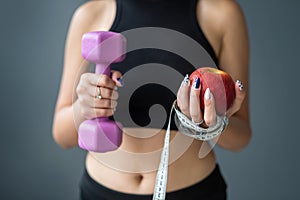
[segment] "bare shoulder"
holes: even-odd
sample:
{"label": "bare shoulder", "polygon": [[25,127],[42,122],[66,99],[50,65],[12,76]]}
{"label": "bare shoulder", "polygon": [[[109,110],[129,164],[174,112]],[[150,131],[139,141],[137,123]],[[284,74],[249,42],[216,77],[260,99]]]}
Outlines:
{"label": "bare shoulder", "polygon": [[200,0],[200,1],[198,6],[202,16],[205,20],[211,22],[212,26],[216,29],[222,33],[226,32],[227,29],[231,29],[233,24],[234,25],[241,25],[245,24],[245,19],[241,6],[234,0]]}
{"label": "bare shoulder", "polygon": [[243,12],[240,6],[236,1],[232,0],[199,0],[197,6],[197,15],[198,21],[204,33],[208,39],[212,46],[218,58],[220,58],[223,50],[224,42],[228,44],[228,40],[224,39],[230,35],[230,37],[236,37],[237,34],[241,35],[245,35],[247,31],[246,24]]}
{"label": "bare shoulder", "polygon": [[85,3],[78,7],[74,13],[72,20],[72,23],[74,23],[79,26],[83,29],[88,29],[92,30],[101,29],[105,29],[105,27],[111,25],[109,24],[109,20],[112,16],[113,18],[115,2],[114,0],[92,0],[94,1],[89,1]]}
{"label": "bare shoulder", "polygon": [[216,17],[219,19],[221,19],[221,17],[225,17],[225,19],[229,17],[235,17],[242,16],[243,14],[242,10],[239,4],[239,3],[234,0],[201,0],[199,1],[199,5],[202,9],[201,11],[205,12],[206,14],[211,13],[212,15],[210,16],[215,17]]}

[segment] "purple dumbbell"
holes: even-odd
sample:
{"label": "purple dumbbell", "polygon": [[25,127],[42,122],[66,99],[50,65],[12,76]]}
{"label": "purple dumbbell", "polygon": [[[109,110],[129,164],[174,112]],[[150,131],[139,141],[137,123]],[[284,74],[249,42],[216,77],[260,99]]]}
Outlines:
{"label": "purple dumbbell", "polygon": [[[82,56],[87,60],[96,64],[95,74],[104,74],[110,77],[111,73],[110,64],[113,63],[120,62],[125,59],[126,45],[126,41],[125,37],[118,33],[101,31],[95,32],[90,32],[83,35],[82,40]],[[78,133],[78,143],[81,148],[90,151],[99,152],[103,152],[112,151],[116,149],[121,145],[122,139],[122,125],[118,122],[113,121],[106,117],[102,117],[84,121],[80,126]]]}

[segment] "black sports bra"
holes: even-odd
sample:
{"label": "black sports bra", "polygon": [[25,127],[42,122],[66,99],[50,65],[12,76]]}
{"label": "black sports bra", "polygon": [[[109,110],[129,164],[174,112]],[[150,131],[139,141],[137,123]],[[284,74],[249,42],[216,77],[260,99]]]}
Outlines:
{"label": "black sports bra", "polygon": [[[127,127],[145,127],[163,129],[167,129],[167,118],[173,102],[176,98],[176,94],[181,82],[186,74],[190,74],[197,68],[203,66],[218,66],[218,61],[213,49],[202,31],[198,23],[196,13],[197,0],[116,0],[117,6],[117,11],[116,16],[110,31],[119,32],[123,34],[127,40],[127,51],[125,60],[120,63],[112,64],[112,69],[122,72],[125,86],[119,89],[120,97],[118,101],[118,106],[113,118]],[[172,119],[171,129],[178,130]]]}

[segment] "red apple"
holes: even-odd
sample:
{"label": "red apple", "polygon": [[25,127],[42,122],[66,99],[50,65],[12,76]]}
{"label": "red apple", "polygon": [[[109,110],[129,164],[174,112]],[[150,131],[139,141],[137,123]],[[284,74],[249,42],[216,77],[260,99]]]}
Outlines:
{"label": "red apple", "polygon": [[220,115],[224,115],[225,113],[232,105],[236,95],[235,92],[235,84],[230,75],[224,71],[209,67],[203,67],[194,71],[190,76],[190,81],[193,83],[196,79],[198,76],[200,79],[201,88],[200,95],[200,104],[202,112],[203,112],[204,108],[204,94],[207,88],[209,88],[214,97],[215,101],[215,105],[217,114]]}

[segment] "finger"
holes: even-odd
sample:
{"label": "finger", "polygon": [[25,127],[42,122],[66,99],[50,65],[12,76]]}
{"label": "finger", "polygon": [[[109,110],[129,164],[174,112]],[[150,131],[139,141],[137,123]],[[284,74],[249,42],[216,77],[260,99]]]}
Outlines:
{"label": "finger", "polygon": [[196,78],[196,81],[195,79],[191,89],[190,96],[190,105],[189,110],[191,119],[196,123],[199,122],[203,121],[202,113],[200,107],[200,93],[201,87],[200,82],[200,78]]}
{"label": "finger", "polygon": [[113,89],[114,89],[115,85],[114,81],[109,77],[105,75],[101,74],[87,73],[86,73],[82,75],[82,79],[89,83],[90,84],[94,86],[99,86],[108,88]]}
{"label": "finger", "polygon": [[244,87],[241,81],[237,80],[235,84],[235,87],[236,97],[234,101],[232,106],[228,109],[226,113],[227,117],[229,117],[231,116],[238,111],[241,107],[244,100],[246,96],[246,91],[245,93]]}
{"label": "finger", "polygon": [[87,106],[83,106],[81,110],[81,114],[87,119],[92,119],[98,117],[108,117],[113,115],[115,111],[115,108],[107,108],[109,109],[103,108],[92,108]]}
{"label": "finger", "polygon": [[94,111],[95,117],[108,117],[113,115],[115,111],[115,109],[95,109]]}
{"label": "finger", "polygon": [[204,107],[205,105],[204,112],[204,120],[206,125],[209,126],[213,126],[216,122],[217,116],[215,106],[215,101],[212,93],[211,93],[209,88],[207,88],[204,95]]}
{"label": "finger", "polygon": [[94,104],[94,108],[111,109],[115,109],[117,106],[117,101],[108,99],[96,99],[95,97]]}
{"label": "finger", "polygon": [[122,78],[122,73],[118,71],[113,70],[111,71],[112,73],[112,79],[118,87],[123,87],[124,85],[123,76]]}
{"label": "finger", "polygon": [[187,116],[188,117],[190,117],[189,108],[189,97],[190,91],[189,82],[189,78],[187,74],[182,82],[177,94],[177,102],[178,106],[183,114]]}
{"label": "finger", "polygon": [[94,98],[100,94],[101,98],[102,100],[102,98],[107,99],[117,100],[119,98],[119,94],[118,91],[110,89],[103,87],[98,86],[94,87],[89,87],[88,90],[89,95]]}

